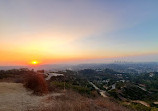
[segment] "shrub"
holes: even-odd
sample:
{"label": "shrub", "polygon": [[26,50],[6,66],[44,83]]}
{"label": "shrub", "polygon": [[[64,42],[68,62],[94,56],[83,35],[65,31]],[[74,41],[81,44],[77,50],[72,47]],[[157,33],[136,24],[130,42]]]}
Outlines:
{"label": "shrub", "polygon": [[110,94],[110,95],[116,99],[120,100],[120,99],[115,89],[112,90],[107,92]]}
{"label": "shrub", "polygon": [[130,106],[132,109],[139,111],[150,111],[152,109],[149,107],[147,107],[141,104],[137,103],[131,103]]}
{"label": "shrub", "polygon": [[44,75],[33,73],[31,74],[26,74],[24,86],[29,89],[33,90],[33,93],[36,94],[40,95],[48,93],[47,83],[46,82],[43,76]]}
{"label": "shrub", "polygon": [[[89,88],[80,86],[78,85],[73,85],[70,83],[65,83],[65,88],[67,89],[71,89],[83,95],[90,95],[91,94],[91,90]],[[64,89],[64,82],[53,81],[52,83],[51,81],[51,86],[53,86],[57,88],[61,88]]]}

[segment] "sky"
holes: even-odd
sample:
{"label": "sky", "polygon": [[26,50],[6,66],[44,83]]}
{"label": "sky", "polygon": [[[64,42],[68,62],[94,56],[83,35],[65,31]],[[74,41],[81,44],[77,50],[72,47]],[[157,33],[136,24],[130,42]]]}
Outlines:
{"label": "sky", "polygon": [[158,62],[158,6],[158,1],[156,0],[86,0],[0,0],[0,65],[26,65],[30,63],[35,60],[40,64],[67,63],[105,63],[117,60],[123,61],[142,62]]}

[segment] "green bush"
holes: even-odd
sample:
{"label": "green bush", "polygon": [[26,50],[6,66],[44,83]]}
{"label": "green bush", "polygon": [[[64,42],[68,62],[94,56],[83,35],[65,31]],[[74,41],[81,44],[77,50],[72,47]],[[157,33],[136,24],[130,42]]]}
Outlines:
{"label": "green bush", "polygon": [[[65,83],[65,88],[67,89],[71,89],[75,91],[80,93],[81,94],[90,94],[91,90],[89,88],[80,86],[78,85],[73,85],[69,83]],[[52,83],[51,81],[51,85],[54,85],[55,87],[64,89],[64,82],[53,81]]]}

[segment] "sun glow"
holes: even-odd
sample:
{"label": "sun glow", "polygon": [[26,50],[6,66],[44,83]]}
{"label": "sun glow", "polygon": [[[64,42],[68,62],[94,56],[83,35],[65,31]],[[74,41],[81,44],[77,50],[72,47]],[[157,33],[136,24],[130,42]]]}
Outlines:
{"label": "sun glow", "polygon": [[32,61],[31,64],[36,65],[40,63],[37,61]]}

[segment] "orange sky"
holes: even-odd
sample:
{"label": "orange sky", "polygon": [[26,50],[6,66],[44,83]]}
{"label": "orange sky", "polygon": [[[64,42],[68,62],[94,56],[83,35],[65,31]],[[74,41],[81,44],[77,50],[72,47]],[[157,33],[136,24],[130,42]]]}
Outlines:
{"label": "orange sky", "polygon": [[[64,1],[52,0],[32,0],[9,1],[5,0],[0,2],[0,48],[0,65],[27,65],[31,63],[31,61],[36,60],[41,64],[62,63],[67,63],[72,62],[79,63],[84,62],[91,61],[95,63],[99,59],[105,59],[118,58],[129,57],[133,56],[158,54],[158,46],[157,42],[158,40],[157,33],[158,25],[157,21],[158,17],[158,14],[156,10],[158,10],[156,3],[148,1],[140,2],[142,1],[132,2],[134,1],[126,2],[99,1],[81,0],[73,0],[68,2]],[[158,61],[158,56],[156,59],[155,57],[150,61]],[[146,56],[142,61],[147,61],[149,60]],[[131,61],[139,61],[139,59],[134,59]],[[101,62],[107,62],[105,61],[98,61]]]}

